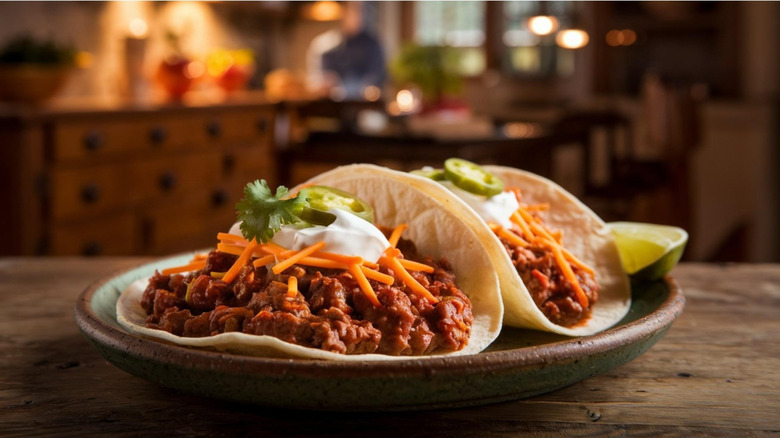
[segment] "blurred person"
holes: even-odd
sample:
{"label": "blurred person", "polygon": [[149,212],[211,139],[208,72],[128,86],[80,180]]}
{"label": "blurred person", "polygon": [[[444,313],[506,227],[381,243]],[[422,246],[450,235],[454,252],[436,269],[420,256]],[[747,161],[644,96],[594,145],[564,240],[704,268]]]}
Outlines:
{"label": "blurred person", "polygon": [[362,2],[347,2],[340,30],[325,32],[313,40],[309,52],[309,79],[314,88],[342,99],[362,99],[365,88],[371,86],[382,88],[387,77],[384,50],[376,37],[367,28],[364,13],[364,6]]}

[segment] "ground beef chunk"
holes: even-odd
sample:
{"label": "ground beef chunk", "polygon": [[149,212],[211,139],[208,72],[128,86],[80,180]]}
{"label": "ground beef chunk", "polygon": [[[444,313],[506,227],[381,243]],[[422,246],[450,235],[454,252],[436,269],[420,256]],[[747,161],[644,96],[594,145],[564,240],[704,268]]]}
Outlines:
{"label": "ground beef chunk", "polygon": [[208,254],[206,261],[207,261],[204,272],[208,273],[213,272],[225,272],[229,270],[238,258],[238,256],[231,254],[214,250]]}
{"label": "ground beef chunk", "polygon": [[382,354],[395,355],[408,355],[412,353],[412,348],[409,344],[410,334],[415,318],[409,296],[394,286],[380,285],[374,289],[381,306],[375,306],[359,290],[352,294],[356,311],[373,324],[383,335],[377,352]]}
{"label": "ground beef chunk", "polygon": [[180,310],[175,307],[169,307],[162,315],[156,328],[167,331],[171,333],[179,336],[183,335],[185,323],[192,317],[191,312],[187,309]]}
{"label": "ground beef chunk", "polygon": [[331,277],[324,277],[320,274],[319,276],[312,279],[310,283],[309,294],[309,300],[312,312],[317,314],[321,311],[325,311],[334,308],[339,310],[343,313],[349,314],[353,310],[347,303],[347,292],[340,281]]}
{"label": "ground beef chunk", "polygon": [[578,302],[573,288],[560,271],[552,253],[546,248],[533,246],[526,248],[516,246],[505,239],[501,238],[502,243],[510,256],[517,271],[530,293],[536,305],[550,321],[556,324],[569,327],[585,320],[590,315],[591,307],[598,299],[599,286],[593,277],[578,267],[573,265],[572,269],[589,301],[589,307],[584,309]]}
{"label": "ground beef chunk", "polygon": [[[409,291],[400,279],[390,286],[371,280],[371,284],[381,304],[375,307],[349,273],[343,270],[321,269],[295,265],[277,275],[262,267],[244,266],[230,285],[210,273],[227,271],[235,260],[235,256],[213,251],[208,255],[205,268],[193,274],[165,276],[155,273],[143,295],[142,305],[148,314],[147,325],[185,337],[204,337],[232,331],[273,336],[291,343],[346,354],[378,353],[396,355],[420,355],[442,350],[458,350],[466,344],[473,320],[470,301],[455,284],[455,277],[448,262],[420,257],[412,243],[401,238],[398,246],[408,252],[410,257],[434,267],[434,273],[412,272],[413,277],[440,299],[435,304]],[[288,281],[291,276],[298,278],[298,293],[288,294]],[[389,275],[393,273],[383,266],[381,271]]]}

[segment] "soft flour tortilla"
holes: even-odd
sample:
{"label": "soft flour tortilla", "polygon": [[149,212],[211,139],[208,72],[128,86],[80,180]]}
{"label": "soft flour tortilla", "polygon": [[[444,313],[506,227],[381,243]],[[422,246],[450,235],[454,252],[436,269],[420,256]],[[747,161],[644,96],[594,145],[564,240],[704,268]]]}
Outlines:
{"label": "soft flour tortilla", "polygon": [[[493,233],[484,243],[490,253],[499,275],[502,297],[505,306],[504,323],[511,326],[535,329],[571,336],[581,336],[593,334],[613,326],[627,314],[631,303],[630,282],[622,267],[613,236],[605,224],[595,213],[564,189],[550,180],[528,172],[503,166],[481,166],[502,179],[506,187],[519,187],[523,196],[523,201],[529,204],[550,203],[550,208],[545,215],[545,221],[551,228],[563,231],[563,242],[566,249],[596,271],[596,279],[600,286],[598,301],[594,304],[589,319],[572,327],[565,327],[550,322],[536,305],[500,241]],[[458,199],[452,193],[445,189],[449,198]],[[464,203],[459,203],[470,211],[474,211]],[[488,227],[480,218],[484,228]]]}
{"label": "soft flour tortilla", "polygon": [[[502,322],[503,308],[499,290],[499,282],[490,257],[482,242],[492,234],[489,229],[465,223],[453,209],[447,206],[449,201],[438,196],[433,196],[418,188],[418,184],[428,185],[424,179],[370,165],[353,165],[339,168],[319,176],[308,182],[338,188],[354,194],[374,206],[375,223],[391,227],[403,223],[410,225],[402,237],[413,240],[420,253],[436,258],[447,257],[455,271],[457,284],[471,299],[474,319],[469,343],[461,350],[425,356],[390,356],[377,354],[345,355],[292,344],[273,337],[231,332],[203,338],[180,337],[165,331],[148,328],[144,325],[146,316],[139,303],[149,278],[143,278],[133,283],[122,294],[117,303],[117,320],[124,328],[141,335],[161,339],[175,344],[196,347],[205,347],[258,356],[289,357],[335,360],[389,360],[475,354],[485,349],[499,334]],[[181,257],[179,264],[187,263],[188,257]],[[167,262],[173,267],[177,263]]]}

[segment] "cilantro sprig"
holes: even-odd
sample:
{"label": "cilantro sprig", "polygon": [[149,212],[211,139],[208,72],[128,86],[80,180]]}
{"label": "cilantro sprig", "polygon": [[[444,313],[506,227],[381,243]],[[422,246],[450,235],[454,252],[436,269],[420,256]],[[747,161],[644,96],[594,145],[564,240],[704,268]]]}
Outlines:
{"label": "cilantro sprig", "polygon": [[238,220],[242,222],[240,227],[243,235],[247,240],[257,239],[262,242],[268,242],[283,224],[292,224],[300,222],[298,215],[306,204],[306,200],[299,197],[284,199],[289,191],[285,186],[279,186],[274,195],[265,180],[255,181],[247,184],[244,190],[244,196],[236,205]]}

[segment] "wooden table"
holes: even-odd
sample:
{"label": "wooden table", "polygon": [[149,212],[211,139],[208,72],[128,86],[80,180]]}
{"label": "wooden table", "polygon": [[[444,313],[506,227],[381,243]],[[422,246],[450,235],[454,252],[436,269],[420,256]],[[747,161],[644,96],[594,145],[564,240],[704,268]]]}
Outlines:
{"label": "wooden table", "polygon": [[610,372],[551,393],[519,401],[464,409],[382,414],[299,412],[239,405],[174,392],[131,375],[104,361],[80,333],[73,319],[73,307],[80,292],[96,279],[147,260],[139,258],[0,258],[0,308],[5,314],[0,320],[0,436],[148,436],[152,435],[229,436],[259,435],[272,436],[342,436],[350,433],[362,436],[429,436],[431,431],[441,435],[508,436],[525,433],[531,436],[621,436],[625,435],[668,436],[769,436],[780,432],[780,265],[725,265],[683,264],[673,273],[687,296],[686,311],[662,340],[641,357]]}

